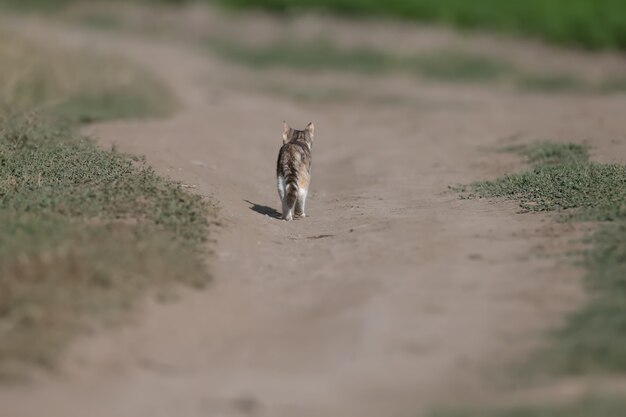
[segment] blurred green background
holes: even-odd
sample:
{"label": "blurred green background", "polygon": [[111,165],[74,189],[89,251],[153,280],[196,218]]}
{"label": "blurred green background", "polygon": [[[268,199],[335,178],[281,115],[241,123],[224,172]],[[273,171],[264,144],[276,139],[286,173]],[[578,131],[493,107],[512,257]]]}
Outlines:
{"label": "blurred green background", "polygon": [[[423,22],[441,23],[464,29],[491,30],[509,34],[528,36],[559,44],[592,49],[613,49],[626,50],[626,1],[619,0],[413,0],[195,0],[216,3],[233,8],[258,8],[280,13],[296,13],[303,10],[310,10],[331,12],[346,16],[373,17],[386,17]],[[94,3],[90,0],[0,0],[5,5],[21,7],[42,7],[53,8],[82,1]],[[113,0],[118,1],[152,2],[177,4],[194,2],[191,0]]]}

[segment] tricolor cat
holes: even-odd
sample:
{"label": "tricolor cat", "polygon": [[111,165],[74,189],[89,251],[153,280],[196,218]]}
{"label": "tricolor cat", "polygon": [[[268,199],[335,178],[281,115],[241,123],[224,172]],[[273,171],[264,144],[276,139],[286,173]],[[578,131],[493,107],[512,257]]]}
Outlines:
{"label": "tricolor cat", "polygon": [[282,204],[283,219],[288,221],[297,218],[305,217],[305,206],[311,175],[311,151],[314,133],[314,126],[312,122],[307,125],[304,130],[294,130],[284,121],[283,130],[283,145],[280,150],[277,163],[277,171],[278,191]]}

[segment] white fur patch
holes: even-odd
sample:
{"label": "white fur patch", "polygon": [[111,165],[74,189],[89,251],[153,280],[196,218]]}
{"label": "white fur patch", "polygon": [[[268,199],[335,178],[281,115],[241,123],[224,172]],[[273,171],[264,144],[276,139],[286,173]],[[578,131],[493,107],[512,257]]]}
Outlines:
{"label": "white fur patch", "polygon": [[283,176],[279,174],[278,179],[278,190],[281,201],[284,197],[285,193],[285,180]]}

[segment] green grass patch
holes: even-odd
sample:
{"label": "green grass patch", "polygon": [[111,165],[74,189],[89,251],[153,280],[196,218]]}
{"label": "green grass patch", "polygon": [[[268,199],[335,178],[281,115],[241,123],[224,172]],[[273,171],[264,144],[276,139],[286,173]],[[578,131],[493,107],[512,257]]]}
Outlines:
{"label": "green grass patch", "polygon": [[569,317],[566,325],[554,333],[554,344],[543,356],[542,367],[562,374],[578,375],[594,372],[623,374],[626,370],[626,167],[621,165],[596,163],[589,161],[586,147],[580,145],[543,143],[530,146],[510,149],[525,155],[532,166],[531,170],[510,175],[491,181],[478,182],[464,189],[472,195],[483,197],[502,197],[519,199],[523,208],[532,211],[557,211],[563,221],[583,220],[600,222],[596,232],[588,239],[589,247],[584,254],[583,262],[588,271],[585,281],[591,298],[587,305]]}
{"label": "green grass patch", "polygon": [[525,146],[519,147],[516,151],[527,158],[527,162],[533,165],[552,165],[578,163],[583,163],[589,160],[588,146],[576,144],[558,144],[547,142],[530,146]]}
{"label": "green grass patch", "polygon": [[426,78],[437,80],[475,82],[493,81],[515,73],[515,67],[505,60],[491,56],[450,49],[442,49],[408,57],[395,55],[367,47],[347,48],[339,48],[328,40],[292,42],[279,42],[262,46],[249,46],[229,41],[220,41],[212,40],[207,43],[218,55],[228,60],[254,68],[263,68],[282,67],[310,71],[330,70],[359,72],[369,74],[380,74],[394,71],[416,74]]}
{"label": "green grass patch", "polygon": [[515,67],[506,60],[492,56],[448,49],[438,50],[416,56],[405,61],[404,66],[424,77],[437,80],[450,81],[478,82],[485,81],[494,81],[513,74],[517,71]]}
{"label": "green grass patch", "polygon": [[508,197],[520,199],[523,207],[536,211],[547,211],[560,210],[564,214],[581,219],[606,221],[622,219],[626,214],[626,166],[589,162],[583,147],[579,145],[539,144],[519,151],[528,156],[533,165],[533,169],[522,173],[508,175],[497,180],[476,183],[471,187],[478,195],[486,197]]}
{"label": "green grass patch", "polygon": [[544,92],[579,92],[587,90],[591,87],[580,79],[570,74],[560,73],[550,73],[542,74],[538,73],[530,74],[521,74],[517,81],[518,87],[524,90]]}
{"label": "green grass patch", "polygon": [[430,417],[615,417],[622,416],[626,410],[626,400],[615,398],[590,398],[564,405],[526,406],[522,406],[492,409],[470,410],[439,410],[430,414]]}
{"label": "green grass patch", "polygon": [[55,8],[64,7],[77,1],[73,0],[7,0],[0,0],[0,6],[12,8],[17,9],[23,9],[27,10],[34,9],[47,11],[50,10],[54,10]]}
{"label": "green grass patch", "polygon": [[[10,35],[0,39],[0,91],[5,104],[0,109],[0,273],[0,378],[19,376],[31,365],[52,366],[56,355],[74,334],[104,320],[117,320],[147,290],[169,292],[175,284],[204,285],[209,279],[203,259],[203,243],[207,238],[211,207],[198,196],[185,193],[180,186],[158,176],[140,159],[101,149],[71,129],[78,123],[131,117],[160,116],[171,110],[172,102],[168,92],[150,75],[120,59],[42,46]],[[25,116],[35,110],[39,116]]]}
{"label": "green grass patch", "polygon": [[517,0],[504,2],[497,0],[477,0],[473,1],[459,0],[400,0],[380,1],[358,0],[220,0],[221,4],[236,8],[260,8],[281,13],[297,13],[303,10],[329,11],[347,16],[393,17],[412,21],[440,23],[464,29],[490,30],[517,35],[529,36],[560,44],[593,49],[604,48],[613,48],[626,50],[626,3],[620,0]]}
{"label": "green grass patch", "polygon": [[[531,211],[557,211],[562,221],[590,220],[599,222],[596,231],[586,239],[588,244],[582,252],[582,263],[587,269],[585,283],[590,296],[589,301],[580,309],[569,316],[564,326],[551,333],[551,345],[533,357],[532,374],[564,376],[583,376],[593,374],[623,376],[626,371],[626,166],[596,163],[589,160],[588,147],[576,144],[546,143],[507,147],[504,151],[517,153],[525,157],[532,169],[490,181],[478,182],[462,189],[474,196],[512,198],[521,200],[521,207]],[[623,415],[626,410],[626,401],[619,397],[588,397],[575,402],[547,405],[527,405],[504,407],[438,409],[429,416],[436,417],[611,417]]]}
{"label": "green grass patch", "polygon": [[[306,10],[330,12],[349,17],[389,17],[418,22],[431,22],[469,30],[488,30],[520,36],[528,36],[559,44],[591,49],[610,48],[626,50],[626,4],[620,0],[517,0],[504,2],[497,0],[477,0],[473,1],[459,0],[393,0],[383,1],[361,0],[217,0],[224,6],[239,9],[262,9],[285,14],[295,14]],[[87,3],[87,0],[0,0],[0,5],[24,9],[55,10],[74,3]],[[193,0],[143,0],[149,3],[167,3],[175,5],[191,2]],[[130,2],[141,2],[141,0],[119,0]],[[216,0],[203,0],[212,3]]]}
{"label": "green grass patch", "polygon": [[609,78],[601,82],[597,87],[598,91],[606,93],[626,93],[626,77],[612,77],[614,78]]}
{"label": "green grass patch", "polygon": [[282,41],[261,45],[247,45],[232,41],[212,39],[206,42],[211,50],[224,59],[256,69],[279,68],[287,68],[302,71],[341,71],[375,75],[394,73],[405,73],[440,82],[469,83],[498,83],[512,85],[520,89],[548,93],[571,92],[595,92],[604,93],[622,88],[617,79],[613,85],[596,86],[586,82],[574,75],[536,72],[530,73],[518,68],[508,60],[492,55],[447,48],[429,51],[413,55],[396,55],[368,47],[339,48],[332,41],[324,39],[309,41]]}
{"label": "green grass patch", "polygon": [[124,23],[122,17],[116,14],[115,12],[107,10],[90,10],[88,9],[78,14],[75,19],[84,25],[90,28],[95,28],[107,30],[115,30],[124,28]]}
{"label": "green grass patch", "polygon": [[207,236],[209,207],[200,197],[186,193],[179,186],[159,177],[145,164],[115,152],[101,150],[89,141],[69,131],[35,121],[12,117],[0,120],[0,221],[3,226],[0,235],[0,376],[9,375],[24,364],[51,365],[56,354],[70,335],[87,324],[85,318],[98,317],[112,318],[130,305],[147,288],[167,288],[167,284],[180,283],[203,285],[208,278],[199,248]]}
{"label": "green grass patch", "polygon": [[218,55],[226,59],[254,68],[284,67],[310,71],[331,70],[354,71],[358,72],[376,74],[396,69],[401,64],[397,58],[370,48],[358,48],[346,50],[339,49],[331,42],[327,40],[322,40],[303,42],[279,42],[264,46],[249,46],[231,41],[217,40],[211,40],[207,43]]}

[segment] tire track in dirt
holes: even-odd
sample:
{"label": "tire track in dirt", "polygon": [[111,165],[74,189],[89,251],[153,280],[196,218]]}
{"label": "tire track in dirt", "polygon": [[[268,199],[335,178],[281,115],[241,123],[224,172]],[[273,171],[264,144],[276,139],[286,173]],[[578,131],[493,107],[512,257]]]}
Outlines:
{"label": "tire track in dirt", "polygon": [[[389,80],[395,85],[404,82],[407,94],[430,97],[451,105],[417,109],[410,105],[370,106],[365,103],[297,103],[284,98],[232,88],[225,81],[232,70],[198,51],[175,43],[88,32],[19,21],[22,32],[56,42],[118,52],[154,70],[180,98],[184,109],[172,119],[108,123],[88,128],[103,145],[115,143],[121,150],[145,155],[158,172],[195,186],[194,191],[218,198],[224,223],[210,259],[216,282],[204,292],[183,291],[179,302],[164,305],[148,302],[126,327],[104,332],[77,343],[64,360],[61,375],[41,376],[32,385],[2,388],[0,402],[8,417],[53,416],[273,416],[413,416],[436,403],[490,398],[499,392],[491,374],[540,345],[542,332],[554,326],[579,300],[578,271],[554,258],[536,256],[566,246],[575,231],[569,225],[555,225],[538,215],[519,215],[514,203],[461,200],[446,187],[499,174],[517,166],[512,159],[483,150],[516,133],[530,139],[552,137],[574,140],[597,134],[597,124],[578,120],[579,115],[611,114],[619,109],[617,100],[551,98],[467,91],[453,87],[432,88],[407,80]],[[283,118],[296,127],[316,121],[313,176],[308,219],[286,223],[274,218],[278,204],[273,173]],[[453,106],[461,98],[469,100],[470,106]],[[619,127],[608,123],[606,133]]]}

